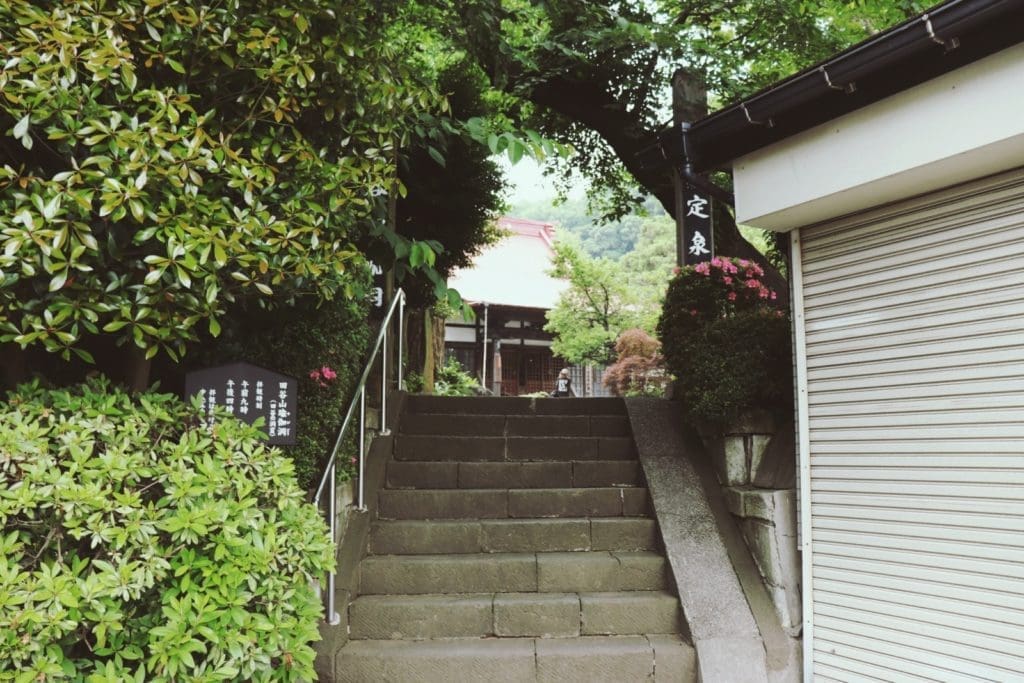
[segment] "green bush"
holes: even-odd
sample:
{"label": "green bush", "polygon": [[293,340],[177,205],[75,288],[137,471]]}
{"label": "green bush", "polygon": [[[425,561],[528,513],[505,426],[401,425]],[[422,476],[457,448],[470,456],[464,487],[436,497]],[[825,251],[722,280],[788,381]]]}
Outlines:
{"label": "green bush", "polygon": [[721,423],[733,419],[744,410],[761,408],[783,415],[792,411],[792,363],[790,325],[785,313],[775,307],[776,293],[762,283],[763,270],[756,264],[742,259],[715,258],[710,262],[680,269],[670,282],[658,330],[667,367],[678,380],[678,393],[689,418]]}
{"label": "green bush", "polygon": [[318,639],[319,602],[310,581],[332,565],[332,550],[324,524],[295,481],[293,463],[262,443],[258,430],[224,415],[211,431],[201,423],[198,412],[171,395],[150,393],[133,398],[109,387],[105,380],[94,380],[69,390],[49,391],[25,384],[0,407],[0,680],[148,681],[296,681],[314,678],[312,641]]}
{"label": "green bush", "polygon": [[[271,311],[257,310],[230,315],[220,338],[207,340],[203,348],[184,360],[193,368],[243,361],[298,378],[297,444],[281,447],[282,451],[294,461],[300,486],[307,489],[315,485],[335,440],[353,391],[363,369],[371,332],[367,322],[368,305],[363,297],[351,300],[339,299],[318,306],[302,305]],[[341,457],[339,461],[338,476],[343,480],[354,474],[350,457]],[[326,366],[335,377],[325,377],[323,371]],[[173,367],[170,372],[181,374],[181,367]],[[347,443],[346,453],[351,452],[351,443]]]}
{"label": "green bush", "polygon": [[469,396],[476,395],[480,390],[480,385],[474,377],[464,371],[458,361],[450,357],[444,365],[438,368],[435,380],[435,395],[448,396]]}

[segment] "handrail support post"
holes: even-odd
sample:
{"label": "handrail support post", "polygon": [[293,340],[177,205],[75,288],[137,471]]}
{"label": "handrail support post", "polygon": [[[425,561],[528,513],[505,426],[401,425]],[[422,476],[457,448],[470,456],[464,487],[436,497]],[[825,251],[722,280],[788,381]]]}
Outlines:
{"label": "handrail support post", "polygon": [[380,434],[386,436],[391,433],[388,427],[387,410],[387,399],[388,377],[387,370],[388,364],[387,360],[388,356],[388,347],[387,334],[385,331],[382,348],[381,361],[381,397],[380,420]]}
{"label": "handrail support post", "polygon": [[397,387],[400,392],[404,389],[403,368],[403,346],[405,295],[403,290],[399,292],[399,306],[397,328],[398,332],[397,337]]}
{"label": "handrail support post", "polygon": [[365,437],[366,415],[366,389],[364,385],[360,391],[360,405],[359,422],[358,445],[358,463],[359,467],[358,482],[358,509],[362,511],[366,510],[364,497],[365,461]]}
{"label": "handrail support post", "polygon": [[[337,543],[337,494],[336,463],[330,466],[330,482],[331,488],[328,507],[330,535],[333,543]],[[338,625],[342,620],[336,609],[336,569],[332,569],[328,575],[326,588],[327,594],[326,606],[328,621],[331,625]]]}

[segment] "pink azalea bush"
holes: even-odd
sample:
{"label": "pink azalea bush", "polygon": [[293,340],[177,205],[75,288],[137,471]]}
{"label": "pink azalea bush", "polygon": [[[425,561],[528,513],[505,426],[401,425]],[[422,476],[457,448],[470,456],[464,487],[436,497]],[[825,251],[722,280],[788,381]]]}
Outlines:
{"label": "pink azalea bush", "polygon": [[318,369],[315,369],[309,373],[309,377],[321,387],[328,387],[330,383],[337,379],[337,373],[331,368],[325,365]]}
{"label": "pink azalea bush", "polygon": [[792,408],[792,374],[789,321],[785,311],[778,308],[779,296],[764,281],[764,272],[759,264],[744,259],[717,257],[708,262],[677,269],[669,284],[658,330],[668,370],[679,379],[679,392],[686,414],[694,419],[723,422],[733,418],[745,409],[762,408],[784,413]]}

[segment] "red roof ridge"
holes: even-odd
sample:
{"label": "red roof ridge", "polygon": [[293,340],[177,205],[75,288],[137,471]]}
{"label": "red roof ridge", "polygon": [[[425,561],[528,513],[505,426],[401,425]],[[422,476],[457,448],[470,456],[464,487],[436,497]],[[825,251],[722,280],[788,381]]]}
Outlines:
{"label": "red roof ridge", "polygon": [[515,234],[532,237],[538,237],[550,245],[552,242],[555,231],[555,227],[553,223],[529,219],[506,216],[502,216],[496,220],[499,227]]}

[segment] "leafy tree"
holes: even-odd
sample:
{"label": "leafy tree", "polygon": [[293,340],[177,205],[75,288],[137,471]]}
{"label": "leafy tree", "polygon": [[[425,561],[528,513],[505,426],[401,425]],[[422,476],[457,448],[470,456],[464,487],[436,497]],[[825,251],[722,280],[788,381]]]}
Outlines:
{"label": "leafy tree", "polygon": [[[501,194],[504,187],[504,180],[487,147],[474,140],[464,127],[467,121],[487,114],[489,110],[482,97],[487,86],[484,76],[472,62],[462,59],[444,67],[438,75],[437,88],[447,96],[451,114],[442,118],[428,113],[420,114],[416,129],[424,133],[414,135],[400,162],[400,177],[409,193],[397,201],[397,231],[401,235],[424,241],[433,240],[441,246],[432,265],[438,275],[445,279],[456,268],[468,266],[479,250],[499,237],[492,220],[502,208]],[[432,305],[435,300],[433,285],[427,276],[414,274],[402,283],[410,295],[410,304],[420,307]]]}
{"label": "leafy tree", "polygon": [[[85,338],[106,335],[149,359],[161,351],[178,358],[201,326],[216,336],[228,303],[250,297],[269,306],[304,295],[321,300],[354,295],[349,271],[362,260],[352,243],[372,214],[371,188],[395,187],[395,148],[403,142],[408,117],[422,111],[444,111],[443,97],[419,79],[388,35],[394,4],[355,0],[340,7],[328,0],[285,0],[275,5],[245,1],[70,1],[14,0],[0,4],[5,64],[0,74],[0,129],[7,133],[0,143],[0,341],[91,359]],[[12,354],[6,346],[2,355],[12,376]]]}
{"label": "leafy tree", "polygon": [[[748,94],[925,8],[915,0],[850,2],[835,0],[813,3],[796,0],[769,2],[719,0],[561,0],[550,2],[531,0],[475,0],[460,3],[434,2],[458,18],[448,21],[450,40],[470,51],[483,67],[504,104],[507,117],[575,148],[571,159],[552,159],[552,166],[567,176],[583,175],[592,182],[593,197],[610,218],[624,216],[647,195],[654,195],[671,215],[674,211],[671,173],[644,164],[640,152],[653,145],[672,113],[668,93],[672,73],[682,66],[707,87],[716,102],[726,102]],[[769,261],[742,237],[728,212],[721,212],[715,237],[719,252],[753,259],[770,269],[769,280],[781,281]],[[689,119],[702,115],[708,104],[700,88],[693,88],[688,99],[676,103]]]}
{"label": "leafy tree", "polygon": [[660,310],[666,287],[676,264],[675,221],[666,215],[643,218],[638,231],[636,248],[619,259],[619,264],[627,280],[629,287],[640,304],[643,312],[643,327],[649,331],[654,329],[655,322]]}
{"label": "leafy tree", "polygon": [[641,315],[621,269],[616,263],[607,259],[594,259],[583,253],[576,241],[563,239],[555,245],[552,276],[567,280],[570,285],[547,315],[547,323],[544,329],[556,336],[551,348],[554,354],[572,363],[593,363],[605,365],[615,361],[615,341],[622,330],[639,326]]}

